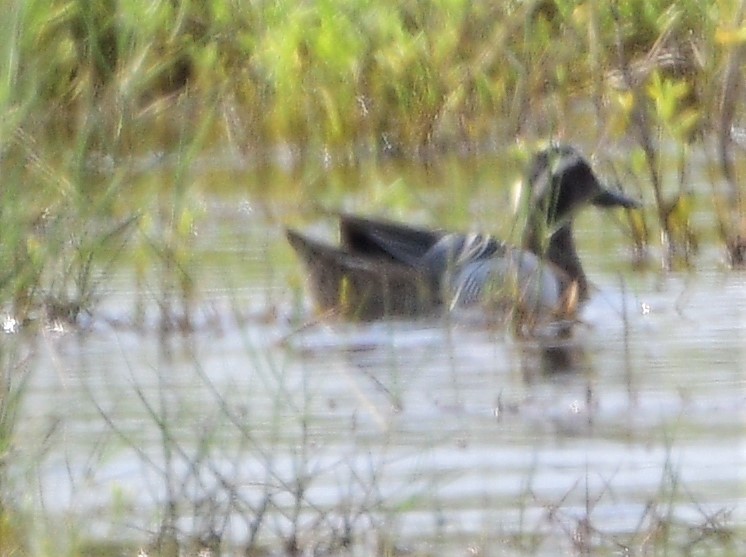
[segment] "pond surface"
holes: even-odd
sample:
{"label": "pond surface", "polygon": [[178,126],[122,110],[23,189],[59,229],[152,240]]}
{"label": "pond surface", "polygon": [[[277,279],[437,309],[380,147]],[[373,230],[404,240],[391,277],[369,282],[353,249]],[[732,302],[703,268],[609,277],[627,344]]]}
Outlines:
{"label": "pond surface", "polygon": [[[581,255],[595,289],[570,340],[516,339],[501,327],[456,319],[350,324],[315,318],[303,289],[302,270],[284,240],[283,223],[329,231],[328,220],[301,211],[320,197],[322,203],[418,221],[509,232],[509,188],[489,189],[494,175],[515,175],[488,162],[460,161],[434,168],[379,168],[367,185],[336,199],[329,192],[357,175],[315,175],[286,199],[262,199],[256,192],[257,173],[249,172],[229,194],[195,194],[203,214],[194,236],[197,296],[189,334],[158,330],[158,289],[136,285],[127,268],[109,276],[101,310],[82,332],[51,326],[30,338],[21,332],[4,338],[29,371],[11,470],[24,507],[51,531],[71,521],[84,536],[149,543],[166,524],[185,536],[218,537],[240,548],[254,540],[268,548],[290,547],[288,539],[320,552],[352,544],[351,553],[365,555],[386,545],[427,555],[555,555],[565,552],[643,550],[664,524],[677,529],[674,548],[731,547],[734,555],[746,552],[744,542],[719,540],[717,532],[744,525],[746,434],[746,274],[723,267],[716,244],[702,250],[695,269],[680,272],[634,271],[618,218],[590,211],[576,223]],[[131,326],[133,307],[144,289],[149,308],[143,325]]]}

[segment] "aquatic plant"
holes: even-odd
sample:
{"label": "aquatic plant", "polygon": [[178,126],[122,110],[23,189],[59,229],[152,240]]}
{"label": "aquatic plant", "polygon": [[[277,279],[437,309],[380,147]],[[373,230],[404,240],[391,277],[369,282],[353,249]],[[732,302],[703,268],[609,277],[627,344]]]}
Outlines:
{"label": "aquatic plant", "polygon": [[[15,437],[22,404],[25,396],[30,375],[28,368],[34,354],[27,354],[22,342],[17,342],[12,339],[4,339],[0,346],[0,556],[8,557],[26,552],[29,532],[22,515],[17,509],[17,502],[14,497],[16,486],[11,484],[9,469],[14,457]],[[13,325],[11,323],[3,323],[3,328]],[[7,334],[8,330],[1,330],[0,335]]]}

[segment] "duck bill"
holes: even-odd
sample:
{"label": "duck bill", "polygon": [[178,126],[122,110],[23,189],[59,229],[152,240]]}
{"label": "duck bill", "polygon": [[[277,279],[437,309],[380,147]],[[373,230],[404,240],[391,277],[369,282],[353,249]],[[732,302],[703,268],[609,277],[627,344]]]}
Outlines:
{"label": "duck bill", "polygon": [[602,189],[599,193],[593,200],[593,205],[601,207],[613,207],[636,208],[641,207],[641,204],[637,201],[620,193],[606,189]]}

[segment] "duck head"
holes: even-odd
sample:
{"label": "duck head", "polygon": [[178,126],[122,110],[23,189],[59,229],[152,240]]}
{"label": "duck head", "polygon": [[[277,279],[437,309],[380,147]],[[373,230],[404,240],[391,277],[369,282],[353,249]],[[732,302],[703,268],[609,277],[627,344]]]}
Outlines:
{"label": "duck head", "polygon": [[607,208],[616,207],[630,208],[639,207],[638,202],[618,192],[613,191],[602,185],[586,160],[575,148],[565,145],[554,145],[536,154],[529,168],[527,183],[530,192],[528,218],[523,242],[524,248],[533,252],[541,258],[546,259],[565,271],[570,283],[576,282],[581,298],[587,297],[587,281],[576,251],[572,231],[572,221],[578,210],[590,205]]}

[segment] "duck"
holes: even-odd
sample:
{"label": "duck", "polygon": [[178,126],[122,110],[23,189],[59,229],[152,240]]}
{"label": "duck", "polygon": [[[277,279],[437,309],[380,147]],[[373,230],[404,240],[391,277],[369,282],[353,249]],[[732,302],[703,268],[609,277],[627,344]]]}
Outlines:
{"label": "duck", "polygon": [[520,246],[513,246],[489,234],[478,232],[458,232],[414,226],[385,219],[339,213],[339,246],[318,240],[291,228],[286,229],[287,240],[307,269],[311,291],[319,309],[339,313],[350,319],[410,318],[471,309],[512,315],[521,326],[572,319],[591,291],[577,251],[573,233],[573,218],[585,207],[636,209],[641,203],[621,192],[603,185],[579,150],[570,145],[553,144],[534,154],[528,166],[524,182],[527,192],[524,196],[527,215]]}

